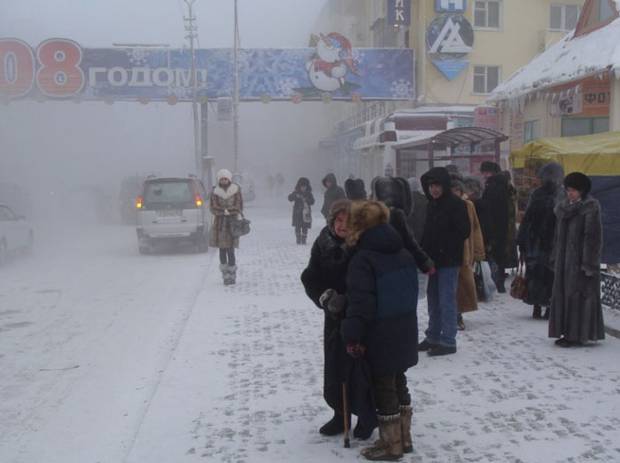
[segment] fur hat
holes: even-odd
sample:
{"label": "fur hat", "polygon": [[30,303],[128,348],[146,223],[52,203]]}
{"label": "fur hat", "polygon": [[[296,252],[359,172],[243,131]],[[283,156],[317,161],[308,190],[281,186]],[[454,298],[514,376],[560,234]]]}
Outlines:
{"label": "fur hat", "polygon": [[331,207],[329,213],[327,221],[329,228],[333,231],[335,221],[338,215],[344,212],[348,214],[350,210],[351,206],[351,201],[347,199],[342,199],[334,202]]}
{"label": "fur hat", "polygon": [[347,224],[348,232],[347,243],[350,247],[356,245],[360,237],[365,231],[378,225],[388,223],[390,215],[389,209],[381,202],[377,201],[356,201],[351,203],[351,207]]}
{"label": "fur hat", "polygon": [[480,170],[481,173],[485,172],[489,172],[495,174],[502,172],[500,167],[497,163],[490,161],[485,161],[481,163]]}
{"label": "fur hat", "polygon": [[482,185],[479,179],[475,177],[465,177],[463,180],[465,189],[465,193],[469,196],[473,198],[479,198],[482,193]]}
{"label": "fur hat", "polygon": [[347,179],[345,182],[345,187],[346,197],[350,200],[363,200],[367,199],[367,193],[365,189],[365,185],[363,179]]}
{"label": "fur hat", "polygon": [[536,174],[543,184],[549,183],[553,183],[555,185],[561,185],[564,178],[564,170],[561,164],[554,162],[549,162],[541,167]]}
{"label": "fur hat", "polygon": [[451,188],[460,190],[461,194],[465,193],[466,191],[465,184],[461,176],[457,175],[451,174]]}
{"label": "fur hat", "polygon": [[402,209],[407,216],[411,213],[412,205],[412,196],[408,181],[403,178],[397,177],[374,177],[371,187],[373,199],[383,202],[389,208]]}
{"label": "fur hat", "polygon": [[232,178],[233,176],[231,172],[226,169],[222,169],[217,172],[216,177],[217,183],[219,183],[221,179],[225,179],[224,178],[229,180],[229,182],[232,182]]}
{"label": "fur hat", "polygon": [[579,191],[581,194],[582,198],[584,198],[588,195],[591,190],[591,186],[592,186],[590,178],[584,174],[580,172],[574,172],[567,175],[564,180],[564,186],[568,188],[572,188]]}
{"label": "fur hat", "polygon": [[301,187],[304,186],[306,187],[308,191],[312,191],[311,185],[309,179],[305,177],[300,177],[297,182],[295,189],[296,190],[300,190]]}

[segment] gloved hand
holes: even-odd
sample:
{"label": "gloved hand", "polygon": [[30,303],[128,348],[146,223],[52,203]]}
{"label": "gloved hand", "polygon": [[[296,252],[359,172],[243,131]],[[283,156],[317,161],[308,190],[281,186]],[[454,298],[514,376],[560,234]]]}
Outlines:
{"label": "gloved hand", "polygon": [[355,359],[360,358],[364,355],[366,350],[365,346],[364,346],[358,342],[349,342],[346,347],[346,351],[348,355]]}
{"label": "gloved hand", "polygon": [[346,296],[338,293],[332,289],[328,289],[320,297],[319,301],[324,308],[332,315],[338,315],[342,313],[346,305]]}
{"label": "gloved hand", "polygon": [[432,276],[437,273],[437,271],[436,267],[432,266],[434,267],[431,267],[427,273],[428,276]]}

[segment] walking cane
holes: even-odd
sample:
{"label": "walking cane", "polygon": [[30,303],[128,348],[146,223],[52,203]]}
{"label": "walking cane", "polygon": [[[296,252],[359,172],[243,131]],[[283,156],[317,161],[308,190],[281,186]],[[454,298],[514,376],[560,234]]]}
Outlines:
{"label": "walking cane", "polygon": [[342,386],[343,407],[344,423],[344,448],[350,448],[350,439],[349,435],[350,425],[349,420],[350,420],[348,406],[347,383],[343,381]]}

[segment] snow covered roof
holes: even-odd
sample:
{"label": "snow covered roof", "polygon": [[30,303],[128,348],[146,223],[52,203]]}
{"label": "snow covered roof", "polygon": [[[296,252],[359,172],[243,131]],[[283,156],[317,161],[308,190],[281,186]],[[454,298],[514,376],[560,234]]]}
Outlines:
{"label": "snow covered roof", "polygon": [[[497,87],[491,94],[490,101],[496,101],[510,99],[522,96],[531,92],[557,85],[570,82],[608,70],[612,70],[620,79],[620,17],[609,24],[586,35],[574,38],[575,31],[570,33],[560,41],[538,56]],[[620,0],[615,1],[620,12]]]}

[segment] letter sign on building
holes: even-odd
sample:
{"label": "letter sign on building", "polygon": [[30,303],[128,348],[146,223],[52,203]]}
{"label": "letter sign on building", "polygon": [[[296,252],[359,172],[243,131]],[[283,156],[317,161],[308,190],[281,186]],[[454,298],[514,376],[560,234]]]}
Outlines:
{"label": "letter sign on building", "polygon": [[390,25],[397,26],[409,26],[411,22],[411,0],[388,0],[388,21]]}

